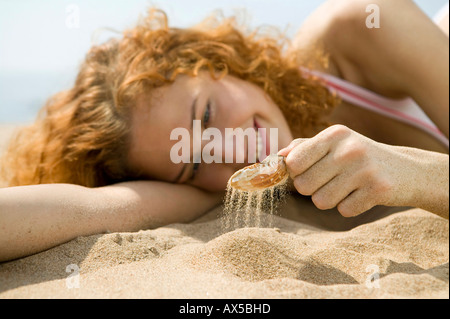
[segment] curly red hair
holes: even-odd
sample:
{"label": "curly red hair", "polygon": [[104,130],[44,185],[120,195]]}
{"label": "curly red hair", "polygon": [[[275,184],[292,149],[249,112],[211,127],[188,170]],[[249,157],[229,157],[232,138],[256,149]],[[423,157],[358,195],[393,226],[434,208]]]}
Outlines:
{"label": "curly red hair", "polygon": [[92,187],[101,186],[136,177],[129,172],[126,159],[130,138],[129,117],[139,95],[152,89],[172,83],[179,74],[196,76],[200,70],[209,70],[212,76],[228,74],[251,82],[262,88],[282,110],[295,136],[309,136],[317,127],[327,125],[321,121],[337,102],[337,98],[315,79],[303,77],[295,54],[283,54],[283,43],[274,37],[264,36],[258,31],[247,33],[240,30],[234,18],[208,20],[195,27],[183,29],[169,27],[167,16],[163,11],[151,9],[147,17],[130,30],[125,31],[121,39],[114,39],[91,48],[82,64],[74,85],[71,89],[57,94],[48,100],[34,124],[21,130],[11,142],[2,163],[4,175],[10,186],[46,183],[71,183]]}

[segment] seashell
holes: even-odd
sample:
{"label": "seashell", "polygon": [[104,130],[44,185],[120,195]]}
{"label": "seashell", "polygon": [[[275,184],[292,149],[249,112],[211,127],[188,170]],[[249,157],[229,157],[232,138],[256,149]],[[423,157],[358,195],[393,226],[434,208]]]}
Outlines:
{"label": "seashell", "polygon": [[274,154],[269,156],[260,163],[257,163],[243,168],[232,175],[229,181],[230,184],[233,188],[245,191],[253,191],[271,187],[285,182],[289,176],[286,167],[283,156],[279,156]]}

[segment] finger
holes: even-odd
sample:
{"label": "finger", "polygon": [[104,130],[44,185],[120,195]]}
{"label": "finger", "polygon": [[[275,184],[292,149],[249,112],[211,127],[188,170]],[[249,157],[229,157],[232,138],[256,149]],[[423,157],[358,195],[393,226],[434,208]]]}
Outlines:
{"label": "finger", "polygon": [[288,168],[294,176],[302,173],[330,152],[331,149],[340,141],[348,137],[353,131],[342,125],[333,125],[322,131],[312,138],[300,142],[302,143],[295,144],[291,150],[287,155],[285,160]]}
{"label": "finger", "polygon": [[311,199],[317,208],[324,210],[331,209],[335,207],[346,198],[355,191],[358,187],[357,181],[351,179],[345,174],[339,174],[326,184],[315,192],[313,194]]}
{"label": "finger", "polygon": [[299,193],[303,194],[308,196],[313,194],[321,188],[328,183],[340,173],[341,167],[337,165],[332,155],[328,154],[303,173],[299,175],[293,177],[294,185]]}
{"label": "finger", "polygon": [[307,140],[307,138],[299,138],[295,139],[286,147],[280,150],[277,154],[278,155],[283,156],[287,156],[292,149],[299,144]]}
{"label": "finger", "polygon": [[345,217],[351,217],[359,215],[376,206],[369,200],[370,197],[364,189],[357,189],[337,205],[337,208],[341,215]]}
{"label": "finger", "polygon": [[322,143],[318,140],[314,138],[308,139],[296,145],[288,154],[285,159],[286,166],[291,177],[294,178],[298,175],[302,174],[328,154],[329,150],[328,144]]}

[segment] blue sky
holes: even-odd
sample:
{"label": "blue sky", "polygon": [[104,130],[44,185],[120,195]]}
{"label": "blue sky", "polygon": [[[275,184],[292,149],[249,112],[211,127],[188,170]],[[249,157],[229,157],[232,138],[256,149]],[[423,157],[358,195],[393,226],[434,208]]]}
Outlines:
{"label": "blue sky", "polygon": [[[248,14],[248,22],[253,26],[264,24],[275,25],[292,35],[311,11],[324,1],[288,0],[229,0],[225,1],[213,0],[162,0],[158,1],[140,0],[98,0],[94,1],[82,0],[20,0],[14,1],[0,0],[0,123],[31,121],[37,110],[49,95],[67,87],[72,83],[78,67],[91,44],[94,31],[104,27],[122,30],[133,25],[148,6],[157,5],[167,12],[172,25],[184,28],[199,21],[217,9],[222,9],[226,15],[233,14],[235,9],[245,9]],[[448,0],[416,0],[415,2],[430,16],[434,15]],[[74,14],[73,8],[78,11],[78,27],[73,27],[75,20],[69,20]],[[112,33],[104,32],[103,37],[112,37]]]}

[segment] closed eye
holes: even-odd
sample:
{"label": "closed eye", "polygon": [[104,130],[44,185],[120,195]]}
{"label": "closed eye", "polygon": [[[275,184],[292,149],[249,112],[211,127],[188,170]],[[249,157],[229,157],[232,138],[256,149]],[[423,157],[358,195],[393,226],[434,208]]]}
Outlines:
{"label": "closed eye", "polygon": [[[204,114],[203,113],[202,123],[203,121],[203,126],[206,127],[210,120],[211,114],[211,104],[209,100],[208,99]],[[190,176],[189,180],[193,180],[195,177],[199,169],[200,165],[200,163],[193,163],[191,176]]]}
{"label": "closed eye", "polygon": [[200,163],[193,163],[191,177],[190,175],[189,181],[192,181],[195,177],[199,169],[200,165]]}
{"label": "closed eye", "polygon": [[203,125],[206,126],[209,122],[211,114],[211,105],[209,100],[208,100],[205,111],[203,117]]}

